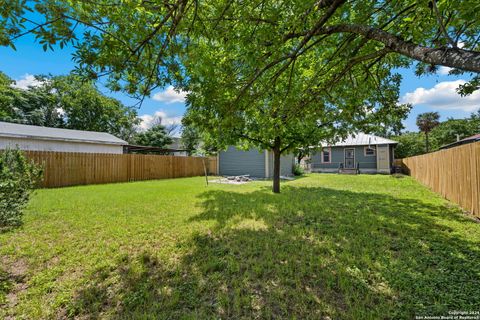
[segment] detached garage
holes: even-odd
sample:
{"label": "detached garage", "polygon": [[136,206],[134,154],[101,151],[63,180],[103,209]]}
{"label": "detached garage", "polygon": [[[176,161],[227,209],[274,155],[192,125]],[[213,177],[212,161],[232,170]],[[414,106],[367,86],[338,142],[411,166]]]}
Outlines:
{"label": "detached garage", "polygon": [[[266,150],[261,151],[257,149],[251,149],[247,151],[240,150],[233,146],[229,146],[226,151],[221,151],[218,155],[218,167],[219,175],[228,176],[249,175],[256,178],[269,178],[273,177],[273,153]],[[293,171],[294,159],[293,155],[283,155],[280,162],[281,166],[281,170],[280,174],[283,176],[293,176]]]}
{"label": "detached garage", "polygon": [[18,124],[14,123],[0,122],[0,150],[8,148],[18,148],[22,150],[37,151],[74,152],[87,153],[98,153],[123,154],[123,146],[129,143],[108,133],[77,130],[63,129],[46,127]]}

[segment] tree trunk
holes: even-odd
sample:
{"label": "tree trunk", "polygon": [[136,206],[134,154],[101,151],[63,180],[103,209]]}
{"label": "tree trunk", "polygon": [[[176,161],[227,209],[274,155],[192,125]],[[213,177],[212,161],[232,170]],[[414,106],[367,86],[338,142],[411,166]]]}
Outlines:
{"label": "tree trunk", "polygon": [[276,137],[274,147],[272,151],[273,151],[274,158],[273,179],[273,193],[280,193],[280,155],[281,157],[280,148],[280,139]]}
{"label": "tree trunk", "polygon": [[297,164],[301,165],[300,164],[301,160],[305,157],[303,153],[303,152],[300,151],[297,156]]}

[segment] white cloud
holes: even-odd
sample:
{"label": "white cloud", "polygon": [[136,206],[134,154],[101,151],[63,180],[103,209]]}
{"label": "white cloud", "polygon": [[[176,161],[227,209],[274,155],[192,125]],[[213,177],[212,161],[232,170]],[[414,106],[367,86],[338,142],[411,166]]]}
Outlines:
{"label": "white cloud", "polygon": [[30,87],[37,87],[41,85],[42,85],[42,81],[40,81],[36,80],[34,76],[30,74],[25,74],[20,80],[16,80],[14,85],[13,83],[12,86],[13,87],[25,90],[29,88]]}
{"label": "white cloud", "polygon": [[139,125],[139,129],[142,130],[146,130],[150,128],[158,119],[161,119],[161,124],[166,126],[175,125],[181,125],[182,117],[183,116],[169,116],[165,111],[161,110],[157,111],[152,115],[153,114],[147,114],[139,116],[139,117],[142,121]]}
{"label": "white cloud", "polygon": [[438,73],[441,75],[449,75],[449,73],[453,68],[448,67],[444,66],[442,66],[438,69]]}
{"label": "white cloud", "polygon": [[176,91],[173,86],[169,86],[165,91],[154,94],[152,98],[154,100],[164,102],[169,104],[172,103],[184,103],[186,98],[187,92],[181,91]]}
{"label": "white cloud", "polygon": [[446,110],[461,110],[469,112],[477,110],[480,106],[480,91],[476,91],[468,96],[463,97],[456,92],[459,85],[466,83],[466,80],[458,80],[454,81],[447,81],[438,83],[432,88],[428,89],[420,87],[411,92],[406,93],[400,100],[401,103],[410,103],[413,105],[420,105],[429,107],[433,109]]}

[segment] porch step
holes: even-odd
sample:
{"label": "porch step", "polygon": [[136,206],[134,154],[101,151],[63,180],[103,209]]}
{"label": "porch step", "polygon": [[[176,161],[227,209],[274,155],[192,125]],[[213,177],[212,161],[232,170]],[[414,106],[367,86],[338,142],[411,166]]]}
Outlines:
{"label": "porch step", "polygon": [[344,169],[339,169],[339,174],[351,174],[356,175],[357,173],[357,169],[348,169],[342,168]]}

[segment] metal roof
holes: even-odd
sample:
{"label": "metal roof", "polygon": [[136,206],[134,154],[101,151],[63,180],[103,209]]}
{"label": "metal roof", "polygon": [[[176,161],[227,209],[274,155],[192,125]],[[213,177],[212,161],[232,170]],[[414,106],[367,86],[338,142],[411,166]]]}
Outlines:
{"label": "metal roof", "polygon": [[321,142],[321,146],[346,146],[367,145],[393,144],[397,144],[398,142],[388,139],[369,134],[362,133],[351,134],[344,140],[333,143]]}
{"label": "metal roof", "polygon": [[167,148],[163,148],[151,146],[130,145],[125,145],[124,148],[125,153],[132,153],[139,152],[137,153],[146,152],[166,153],[181,152],[186,151],[188,150],[181,149]]}
{"label": "metal roof", "polygon": [[108,133],[100,132],[77,130],[54,128],[29,125],[19,124],[14,123],[0,122],[0,137],[27,138],[32,139],[49,140],[66,141],[104,144],[127,145],[127,142]]}
{"label": "metal roof", "polygon": [[469,143],[474,143],[472,142],[480,141],[480,134],[476,134],[476,135],[471,136],[449,144],[445,145],[440,147],[440,149],[445,149],[461,145]]}
{"label": "metal roof", "polygon": [[182,143],[181,138],[177,137],[171,137],[172,141],[172,142],[168,147],[172,149],[181,149],[182,147]]}

